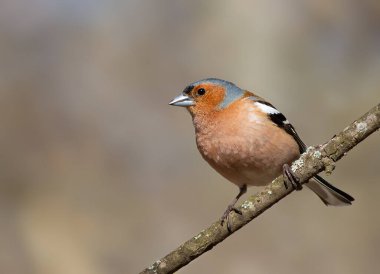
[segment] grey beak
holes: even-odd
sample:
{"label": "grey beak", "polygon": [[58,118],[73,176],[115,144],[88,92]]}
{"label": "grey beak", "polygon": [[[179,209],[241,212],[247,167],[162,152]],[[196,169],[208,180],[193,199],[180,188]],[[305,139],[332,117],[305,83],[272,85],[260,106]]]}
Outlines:
{"label": "grey beak", "polygon": [[185,107],[192,106],[194,105],[194,100],[188,96],[186,95],[180,94],[180,95],[174,98],[169,104],[169,105]]}

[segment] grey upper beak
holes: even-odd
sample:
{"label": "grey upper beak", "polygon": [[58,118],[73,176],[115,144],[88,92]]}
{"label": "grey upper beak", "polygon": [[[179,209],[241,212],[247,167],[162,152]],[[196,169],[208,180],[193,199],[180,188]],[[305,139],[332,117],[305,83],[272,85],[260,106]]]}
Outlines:
{"label": "grey upper beak", "polygon": [[174,98],[169,104],[169,105],[185,107],[192,106],[194,105],[194,100],[188,96],[186,95],[180,94],[180,95]]}

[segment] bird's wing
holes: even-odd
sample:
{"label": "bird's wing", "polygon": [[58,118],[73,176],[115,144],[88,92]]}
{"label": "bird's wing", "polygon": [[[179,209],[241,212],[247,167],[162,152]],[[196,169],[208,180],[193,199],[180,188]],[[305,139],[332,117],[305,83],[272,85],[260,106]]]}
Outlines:
{"label": "bird's wing", "polygon": [[303,141],[300,138],[295,129],[289,122],[283,114],[279,111],[271,104],[264,100],[255,100],[255,101],[262,111],[266,113],[271,121],[279,127],[282,128],[295,139],[299,147],[300,153],[301,153],[305,152],[307,147]]}

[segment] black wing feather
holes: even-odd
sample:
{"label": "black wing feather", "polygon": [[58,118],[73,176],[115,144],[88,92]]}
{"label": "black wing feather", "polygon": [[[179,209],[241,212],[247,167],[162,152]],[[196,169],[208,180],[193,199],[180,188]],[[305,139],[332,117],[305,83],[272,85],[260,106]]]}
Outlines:
{"label": "black wing feather", "polygon": [[301,154],[306,151],[306,146],[300,138],[293,126],[291,125],[283,114],[279,112],[280,113],[274,113],[268,114],[269,117],[273,123],[274,123],[281,128],[282,128],[289,134],[294,138],[298,145]]}
{"label": "black wing feather", "polygon": [[299,146],[299,149],[301,154],[305,152],[307,148],[307,147],[303,141],[302,141],[292,125],[288,123],[289,124],[284,124],[284,128],[286,132],[292,136],[296,141]]}

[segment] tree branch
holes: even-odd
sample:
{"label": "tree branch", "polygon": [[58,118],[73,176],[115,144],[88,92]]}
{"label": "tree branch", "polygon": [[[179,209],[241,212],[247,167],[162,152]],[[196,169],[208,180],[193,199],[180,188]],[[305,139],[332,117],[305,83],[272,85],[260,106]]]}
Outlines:
{"label": "tree branch", "polygon": [[[176,249],[141,272],[145,274],[152,273],[172,273],[186,265],[215,246],[233,233],[238,230],[293,191],[290,186],[287,190],[284,186],[283,179],[281,175],[271,183],[262,191],[248,198],[239,208],[242,212],[242,216],[231,212],[230,222],[232,231],[230,234],[225,225],[221,226],[219,221],[215,222],[209,227],[203,230],[195,236],[181,245]],[[297,160],[293,163],[291,167],[295,174],[300,180],[301,183],[305,183],[312,177],[322,171],[331,172],[334,168],[334,163],[343,157],[350,150],[380,127],[380,103],[343,130],[326,143],[315,147],[309,147],[305,153]]]}

